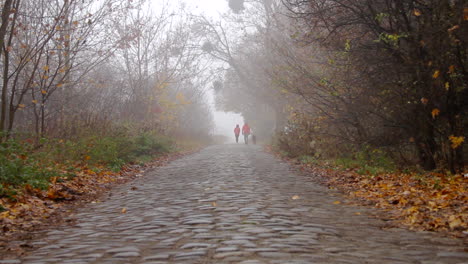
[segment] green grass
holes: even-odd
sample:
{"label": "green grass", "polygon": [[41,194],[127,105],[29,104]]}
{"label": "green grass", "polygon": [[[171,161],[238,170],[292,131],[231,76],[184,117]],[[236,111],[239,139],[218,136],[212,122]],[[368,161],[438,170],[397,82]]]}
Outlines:
{"label": "green grass", "polygon": [[133,134],[126,131],[115,132],[109,135],[87,135],[75,140],[43,139],[37,144],[32,144],[30,140],[10,139],[0,144],[0,197],[5,196],[13,197],[17,191],[27,185],[40,189],[47,189],[52,177],[62,177],[73,178],[76,172],[76,164],[84,165],[95,168],[104,166],[108,170],[119,171],[124,164],[131,163],[143,164],[150,161],[160,155],[173,151],[173,139],[151,132],[137,133]]}
{"label": "green grass", "polygon": [[298,159],[301,163],[322,166],[331,166],[335,169],[353,169],[358,173],[362,175],[376,175],[388,172],[392,172],[396,170],[396,166],[393,161],[389,158],[385,156],[383,152],[376,150],[369,152],[356,152],[351,154],[346,157],[341,157],[333,159],[319,159],[315,157],[306,155],[299,157]]}
{"label": "green grass", "polygon": [[61,176],[61,174],[54,162],[46,159],[44,153],[33,151],[33,145],[29,143],[16,141],[11,139],[0,144],[0,196],[10,196],[15,194],[14,189],[27,185],[29,185],[34,188],[42,189],[46,189],[50,180],[52,177]]}

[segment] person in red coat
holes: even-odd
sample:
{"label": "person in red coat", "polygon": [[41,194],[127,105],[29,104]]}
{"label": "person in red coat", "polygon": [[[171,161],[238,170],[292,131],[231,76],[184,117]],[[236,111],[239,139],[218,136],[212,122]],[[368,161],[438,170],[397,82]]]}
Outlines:
{"label": "person in red coat", "polygon": [[251,132],[250,129],[249,125],[246,123],[245,123],[242,128],[242,133],[244,137],[244,140],[245,144],[248,144],[248,138]]}
{"label": "person in red coat", "polygon": [[240,134],[240,128],[238,123],[234,129],[235,139],[236,139],[236,143],[238,143],[238,139]]}

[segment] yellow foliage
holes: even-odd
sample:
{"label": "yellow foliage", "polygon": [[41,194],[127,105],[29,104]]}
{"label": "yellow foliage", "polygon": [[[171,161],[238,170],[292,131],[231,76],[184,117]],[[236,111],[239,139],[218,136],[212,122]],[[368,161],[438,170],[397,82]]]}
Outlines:
{"label": "yellow foliage", "polygon": [[181,105],[185,105],[190,104],[190,100],[189,102],[185,97],[182,92],[178,92],[176,95],[176,99],[178,100]]}
{"label": "yellow foliage", "polygon": [[451,143],[451,147],[454,149],[458,148],[464,141],[465,138],[463,136],[457,137],[452,135],[448,137],[450,138],[449,139]]}
{"label": "yellow foliage", "polygon": [[438,71],[437,69],[433,74],[432,78],[433,77],[435,79],[437,79],[439,77],[440,73],[439,69]]}

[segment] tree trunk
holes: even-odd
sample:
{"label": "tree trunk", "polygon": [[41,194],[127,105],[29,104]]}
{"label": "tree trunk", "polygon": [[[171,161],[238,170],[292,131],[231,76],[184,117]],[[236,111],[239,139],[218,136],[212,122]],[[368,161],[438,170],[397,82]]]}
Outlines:
{"label": "tree trunk", "polygon": [[[8,24],[9,20],[9,17],[13,0],[6,0],[3,7],[2,14],[2,23],[0,27],[0,58],[4,47],[4,41],[7,31]],[[7,83],[8,74],[5,75],[5,69],[4,72],[3,83],[1,95],[0,119],[0,133],[5,131],[5,127],[6,114],[7,106],[7,85],[4,83]],[[8,68],[5,61],[4,65],[4,69],[6,68],[6,72],[8,73]],[[5,60],[9,60],[6,56]]]}

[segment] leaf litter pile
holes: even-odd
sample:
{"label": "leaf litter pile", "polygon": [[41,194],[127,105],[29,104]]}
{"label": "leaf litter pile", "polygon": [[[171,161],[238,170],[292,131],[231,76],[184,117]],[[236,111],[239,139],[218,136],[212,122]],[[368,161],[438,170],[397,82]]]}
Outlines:
{"label": "leaf litter pile", "polygon": [[447,232],[458,237],[466,237],[468,233],[468,207],[467,180],[460,175],[450,176],[434,173],[423,176],[415,174],[385,174],[372,177],[351,172],[341,173],[335,173],[324,170],[315,169],[315,173],[324,173],[328,179],[328,186],[337,188],[347,193],[350,197],[355,198],[365,204],[369,204],[388,211],[398,223],[402,223],[411,229],[418,230]]}
{"label": "leaf litter pile", "polygon": [[77,205],[88,202],[95,203],[104,192],[109,189],[115,184],[121,184],[141,176],[147,169],[161,166],[184,155],[194,152],[196,150],[191,151],[172,153],[160,157],[144,165],[132,165],[124,166],[119,173],[107,170],[102,167],[90,168],[85,165],[77,165],[75,168],[75,175],[72,179],[62,178],[53,178],[47,190],[34,189],[27,185],[19,194],[14,197],[0,199],[0,203],[2,211],[0,211],[0,250],[16,255],[21,254],[24,250],[21,246],[12,242],[15,240],[22,240],[30,237],[30,232],[44,228],[50,228],[52,223],[58,224],[63,222],[65,216],[70,214]]}
{"label": "leaf litter pile", "polygon": [[389,216],[395,225],[404,225],[413,230],[435,231],[448,235],[468,239],[468,174],[449,175],[432,172],[424,174],[416,173],[390,173],[375,175],[362,175],[357,173],[355,169],[341,170],[327,166],[320,166],[308,163],[302,163],[298,161],[280,157],[293,165],[297,166],[308,175],[314,176],[319,181],[332,189],[336,189],[344,193],[358,204],[373,206],[385,210],[385,219]]}

